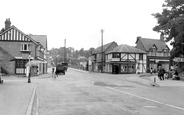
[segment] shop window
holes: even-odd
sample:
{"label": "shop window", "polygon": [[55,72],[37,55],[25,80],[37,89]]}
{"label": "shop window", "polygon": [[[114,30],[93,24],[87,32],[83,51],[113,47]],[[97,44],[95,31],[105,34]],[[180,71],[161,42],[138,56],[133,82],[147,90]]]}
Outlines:
{"label": "shop window", "polygon": [[27,66],[25,66],[28,61],[29,60],[24,60],[20,59],[22,60],[16,60],[16,68],[25,68]]}

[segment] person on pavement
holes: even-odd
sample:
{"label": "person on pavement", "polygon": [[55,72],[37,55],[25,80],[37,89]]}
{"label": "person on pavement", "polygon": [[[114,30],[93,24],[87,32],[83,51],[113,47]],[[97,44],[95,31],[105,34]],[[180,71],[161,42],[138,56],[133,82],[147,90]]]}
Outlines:
{"label": "person on pavement", "polygon": [[151,67],[150,72],[152,75],[153,72],[153,68]]}
{"label": "person on pavement", "polygon": [[165,69],[160,66],[159,65],[158,72],[158,76],[160,80],[164,80]]}
{"label": "person on pavement", "polygon": [[52,78],[54,75],[54,71],[55,71],[54,67],[52,67]]}

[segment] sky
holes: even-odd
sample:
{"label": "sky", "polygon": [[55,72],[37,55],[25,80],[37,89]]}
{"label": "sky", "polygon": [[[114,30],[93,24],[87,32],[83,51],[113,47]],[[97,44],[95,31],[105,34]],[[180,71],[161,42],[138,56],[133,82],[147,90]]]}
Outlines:
{"label": "sky", "polygon": [[48,49],[64,47],[64,39],[66,39],[66,47],[72,47],[76,50],[83,48],[87,50],[92,47],[95,48],[99,47],[101,44],[101,34],[100,30],[103,29],[104,30],[103,37],[103,44],[106,44],[115,41],[118,45],[125,44],[132,46],[134,46],[138,35],[144,38],[148,38],[159,39],[161,35],[151,29],[156,25],[157,25],[157,21],[151,14],[163,11],[162,10],[162,5],[164,2],[164,0],[2,0],[0,8],[1,15],[0,22],[0,29],[4,27],[6,18],[10,18],[11,24],[15,26],[19,29],[26,34],[41,35],[47,35]]}

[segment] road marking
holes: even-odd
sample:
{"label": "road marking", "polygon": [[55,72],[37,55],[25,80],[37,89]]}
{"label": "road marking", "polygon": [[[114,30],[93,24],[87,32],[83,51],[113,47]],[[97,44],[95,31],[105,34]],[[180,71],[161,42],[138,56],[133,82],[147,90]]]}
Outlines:
{"label": "road marking", "polygon": [[116,88],[107,87],[106,85],[106,88],[116,91],[122,93],[136,97],[142,99],[156,103],[164,105],[170,107],[177,109],[182,110],[184,111],[184,108],[172,105],[163,103],[163,102],[158,101],[151,99],[145,97],[139,96],[135,94],[123,91],[115,89]]}
{"label": "road marking", "polygon": [[158,106],[144,106],[142,107],[149,108],[156,108]]}

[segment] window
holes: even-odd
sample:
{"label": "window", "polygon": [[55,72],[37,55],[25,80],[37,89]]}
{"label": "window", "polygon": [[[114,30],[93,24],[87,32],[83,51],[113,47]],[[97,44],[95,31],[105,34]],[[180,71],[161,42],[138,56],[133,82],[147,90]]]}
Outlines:
{"label": "window", "polygon": [[30,44],[21,44],[21,51],[31,51],[31,49]]}
{"label": "window", "polygon": [[139,60],[143,60],[143,54],[139,54]]}
{"label": "window", "polygon": [[16,60],[16,68],[26,68],[26,66],[25,66],[28,61],[29,60],[23,60],[19,59],[21,60]]}
{"label": "window", "polygon": [[120,54],[118,53],[114,53],[113,56],[113,58],[120,58]]}
{"label": "window", "polygon": [[163,56],[166,57],[168,56],[168,51],[169,50],[165,49],[163,51]]}

